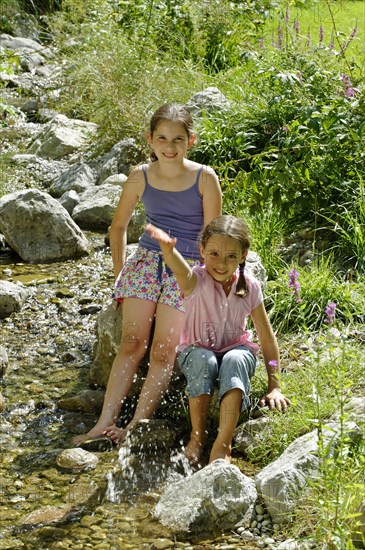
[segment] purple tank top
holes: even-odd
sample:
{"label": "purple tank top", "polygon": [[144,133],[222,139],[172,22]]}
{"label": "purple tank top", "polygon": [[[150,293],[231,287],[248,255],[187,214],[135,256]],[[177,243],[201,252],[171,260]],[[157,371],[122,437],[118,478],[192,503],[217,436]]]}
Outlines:
{"label": "purple tank top", "polygon": [[[203,166],[198,171],[195,183],[189,188],[183,191],[174,192],[159,190],[149,185],[147,177],[146,166],[142,167],[145,180],[145,189],[141,197],[141,200],[145,207],[147,222],[159,227],[172,236],[177,238],[176,249],[186,258],[199,259],[199,255],[198,236],[203,225],[203,209],[202,196],[199,190],[199,179]],[[149,250],[160,251],[160,248],[157,242],[149,236],[147,232],[144,232],[139,241],[139,246],[143,247]]]}

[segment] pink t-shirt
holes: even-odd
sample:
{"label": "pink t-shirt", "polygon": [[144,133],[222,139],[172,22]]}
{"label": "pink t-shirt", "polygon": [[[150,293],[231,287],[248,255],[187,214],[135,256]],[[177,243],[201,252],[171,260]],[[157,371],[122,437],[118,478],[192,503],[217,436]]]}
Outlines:
{"label": "pink t-shirt", "polygon": [[206,348],[218,353],[222,353],[240,345],[246,345],[256,354],[259,348],[257,344],[252,342],[252,332],[246,329],[247,318],[256,307],[263,301],[263,297],[259,281],[249,275],[245,274],[247,285],[249,291],[247,296],[243,298],[235,295],[236,282],[233,283],[230,295],[226,295],[221,285],[215,281],[206,271],[205,267],[196,267],[192,268],[197,278],[197,283],[192,293],[184,299],[184,305],[186,317],[177,351],[181,351],[187,346],[192,344]]}

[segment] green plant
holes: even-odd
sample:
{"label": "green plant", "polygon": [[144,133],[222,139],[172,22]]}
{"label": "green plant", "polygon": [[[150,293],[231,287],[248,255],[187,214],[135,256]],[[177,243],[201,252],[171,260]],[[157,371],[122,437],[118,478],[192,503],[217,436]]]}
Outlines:
{"label": "green plant", "polygon": [[365,298],[363,294],[361,281],[357,282],[343,281],[336,276],[333,266],[333,260],[330,256],[326,259],[321,257],[309,268],[297,268],[299,276],[300,291],[295,293],[290,285],[289,272],[284,272],[275,280],[269,281],[266,300],[267,307],[272,324],[279,334],[317,331],[323,324],[325,317],[325,310],[328,302],[337,302],[337,319],[344,323],[364,323]]}
{"label": "green plant", "polygon": [[345,205],[338,204],[338,212],[334,215],[321,215],[330,225],[326,228],[337,236],[334,247],[340,258],[340,265],[347,265],[349,276],[351,276],[350,269],[355,270],[361,274],[365,274],[365,189],[363,177],[359,176],[359,187],[351,203],[349,208]]}

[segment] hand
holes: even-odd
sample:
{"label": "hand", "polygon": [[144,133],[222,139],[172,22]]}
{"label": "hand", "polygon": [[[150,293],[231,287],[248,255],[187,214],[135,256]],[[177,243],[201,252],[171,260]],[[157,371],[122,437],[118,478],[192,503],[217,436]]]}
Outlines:
{"label": "hand", "polygon": [[151,224],[147,224],[145,228],[148,233],[149,233],[150,237],[156,240],[161,244],[159,245],[170,245],[171,249],[176,244],[177,240],[177,239],[169,236],[166,232],[161,229],[156,227]]}
{"label": "hand", "polygon": [[279,412],[286,411],[288,407],[291,403],[289,399],[284,396],[279,389],[273,389],[273,390],[260,398],[259,403],[260,407],[264,407],[268,403],[270,411],[276,408]]}

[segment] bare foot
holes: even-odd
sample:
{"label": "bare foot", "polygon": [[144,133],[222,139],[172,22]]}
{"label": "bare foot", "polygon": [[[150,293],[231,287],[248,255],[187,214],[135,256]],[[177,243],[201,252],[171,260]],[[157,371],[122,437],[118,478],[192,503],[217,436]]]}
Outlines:
{"label": "bare foot", "polygon": [[192,435],[189,441],[184,450],[184,454],[186,458],[187,458],[191,465],[198,465],[200,461],[203,449],[203,444],[200,440],[193,436]]}
{"label": "bare foot", "polygon": [[128,432],[129,431],[125,428],[119,428],[115,425],[111,425],[106,428],[103,433],[108,437],[116,444],[118,444],[122,442],[125,438]]}
{"label": "bare foot", "polygon": [[71,444],[74,446],[78,446],[85,442],[86,441],[91,439],[95,439],[103,435],[104,433],[104,429],[102,428],[97,428],[97,426],[95,426],[95,427],[85,434],[83,434],[76,436],[71,439]]}
{"label": "bare foot", "polygon": [[111,425],[104,429],[103,435],[105,435],[111,439],[115,444],[121,444],[125,439],[127,435],[134,427],[136,423],[137,422],[130,422],[127,426],[123,428],[119,428],[115,425]]}
{"label": "bare foot", "polygon": [[210,455],[209,462],[209,464],[218,459],[223,459],[229,463],[231,463],[231,447],[226,445],[227,444],[219,444],[215,443],[212,448]]}
{"label": "bare foot", "polygon": [[87,432],[87,433],[76,436],[71,439],[71,444],[75,446],[79,446],[80,445],[86,441],[91,439],[95,439],[105,435],[105,431],[108,425],[104,423],[102,424],[98,422],[97,422],[94,427]]}

